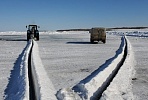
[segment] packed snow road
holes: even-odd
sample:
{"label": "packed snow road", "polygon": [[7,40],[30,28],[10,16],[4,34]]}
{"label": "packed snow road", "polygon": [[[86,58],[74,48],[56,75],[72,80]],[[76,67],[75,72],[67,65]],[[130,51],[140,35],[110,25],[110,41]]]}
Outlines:
{"label": "packed snow road", "polygon": [[101,42],[97,44],[92,44],[89,42],[90,38],[90,34],[86,32],[72,32],[68,34],[64,33],[56,34],[45,34],[40,37],[40,41],[37,42],[39,46],[39,51],[41,59],[49,78],[50,78],[56,90],[57,91],[62,88],[70,87],[75,85],[85,78],[98,68],[108,60],[108,59],[113,57],[118,49],[121,43],[121,36],[119,36],[107,35],[107,43],[105,44],[101,43]]}

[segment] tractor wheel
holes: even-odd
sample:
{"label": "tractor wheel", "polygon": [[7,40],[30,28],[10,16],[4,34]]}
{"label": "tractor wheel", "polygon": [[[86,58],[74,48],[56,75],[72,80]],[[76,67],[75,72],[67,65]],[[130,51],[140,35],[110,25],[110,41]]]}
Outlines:
{"label": "tractor wheel", "polygon": [[38,36],[37,34],[36,39],[39,40],[39,35]]}
{"label": "tractor wheel", "polygon": [[27,35],[27,41],[29,41],[30,37],[31,36]]}
{"label": "tractor wheel", "polygon": [[27,41],[29,41],[29,38],[27,36]]}
{"label": "tractor wheel", "polygon": [[94,43],[94,41],[92,40],[89,41],[92,43]]}
{"label": "tractor wheel", "polygon": [[106,41],[106,40],[102,40],[102,41],[105,45]]}

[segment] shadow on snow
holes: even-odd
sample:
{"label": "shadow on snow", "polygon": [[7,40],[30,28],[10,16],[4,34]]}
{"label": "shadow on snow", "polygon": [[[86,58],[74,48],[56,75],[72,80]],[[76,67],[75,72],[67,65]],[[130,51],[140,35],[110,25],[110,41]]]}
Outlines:
{"label": "shadow on snow", "polygon": [[94,43],[88,42],[67,42],[67,44],[104,44],[101,42],[92,42]]}
{"label": "shadow on snow", "polygon": [[16,35],[0,35],[0,41],[26,41],[28,40],[23,38],[26,38],[24,36]]}
{"label": "shadow on snow", "polygon": [[25,51],[27,48],[29,41],[26,46],[15,62],[14,65],[13,69],[11,71],[10,76],[8,80],[9,81],[6,88],[4,92],[4,96],[5,100],[10,100],[11,98],[11,100],[15,98],[15,100],[21,100],[22,98],[23,96],[24,98],[25,92],[25,88],[26,84],[25,79],[25,71],[23,59],[24,59],[23,56],[24,58]]}

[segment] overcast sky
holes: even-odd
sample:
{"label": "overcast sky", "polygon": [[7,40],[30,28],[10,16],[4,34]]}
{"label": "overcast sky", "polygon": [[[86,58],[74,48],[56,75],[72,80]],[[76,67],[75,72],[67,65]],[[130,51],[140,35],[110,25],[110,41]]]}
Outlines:
{"label": "overcast sky", "polygon": [[41,28],[39,29],[44,30],[53,30],[62,29],[77,28],[81,28],[102,27],[112,27],[133,26],[148,26],[148,0],[1,0],[0,3],[0,31],[26,31],[26,30],[25,26],[29,24],[38,24]]}

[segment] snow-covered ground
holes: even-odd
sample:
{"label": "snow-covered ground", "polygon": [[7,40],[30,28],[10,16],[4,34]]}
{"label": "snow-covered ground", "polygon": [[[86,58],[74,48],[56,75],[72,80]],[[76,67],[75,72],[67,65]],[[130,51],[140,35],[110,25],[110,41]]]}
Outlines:
{"label": "snow-covered ground", "polygon": [[105,61],[114,56],[116,51],[119,47],[121,42],[121,37],[117,36],[113,36],[111,35],[107,37],[107,42],[108,43],[104,44],[100,42],[99,44],[90,44],[89,39],[89,34],[87,33],[78,34],[76,33],[73,33],[69,34],[55,34],[45,35],[37,42],[39,46],[40,57],[41,57],[43,64],[49,76],[49,77],[52,81],[56,90],[58,90],[62,88],[72,86],[76,84],[94,71],[100,66],[105,63]]}
{"label": "snow-covered ground", "polygon": [[[133,51],[135,56],[135,66],[134,66],[136,73],[134,77],[134,80],[132,82],[132,88],[134,96],[134,100],[147,100],[148,98],[148,65],[147,67],[148,63],[148,40],[147,36],[145,37],[143,36],[142,38],[141,36],[139,37],[135,36],[137,37],[128,37],[128,38],[131,43],[133,47]],[[147,33],[146,35],[148,35]]]}
{"label": "snow-covered ground", "polygon": [[[64,94],[67,90],[69,91],[73,87],[80,83],[90,75],[94,76],[89,80],[94,80],[90,86],[96,85],[95,81],[95,75],[91,75],[96,70],[101,66],[105,64],[115,57],[115,58],[121,53],[116,51],[122,50],[123,45],[121,45],[123,41],[122,37],[124,33],[127,35],[128,47],[128,55],[126,60],[116,77],[107,89],[103,94],[101,100],[121,100],[125,99],[130,100],[132,99],[137,100],[146,100],[148,97],[147,93],[148,93],[147,89],[148,85],[147,71],[148,49],[147,47],[148,43],[148,29],[144,30],[118,30],[107,32],[107,43],[105,44],[100,43],[96,44],[90,44],[89,39],[89,34],[86,32],[48,32],[40,34],[40,41],[35,42],[37,45],[35,49],[39,54],[36,59],[42,63],[40,63],[43,68],[37,68],[36,72],[42,73],[43,78],[38,77],[41,83],[39,87],[44,90],[41,93],[46,93],[43,95],[47,96],[49,94],[44,91],[45,88],[50,88],[49,81],[53,86],[52,91],[54,96],[60,88],[63,90],[59,98],[66,97],[63,99],[70,99]],[[26,40],[26,32],[0,32],[0,42],[1,46],[0,53],[1,51],[0,58],[1,56],[0,63],[0,70],[1,72],[0,79],[2,83],[0,85],[0,99],[9,99],[9,97],[15,97],[12,99],[22,98],[26,99],[27,94],[25,89],[27,85],[26,70],[22,61],[26,62],[24,58],[26,52],[29,45]],[[96,90],[90,87],[91,91]],[[115,60],[114,63],[118,63]],[[44,75],[48,75],[45,78]]]}

